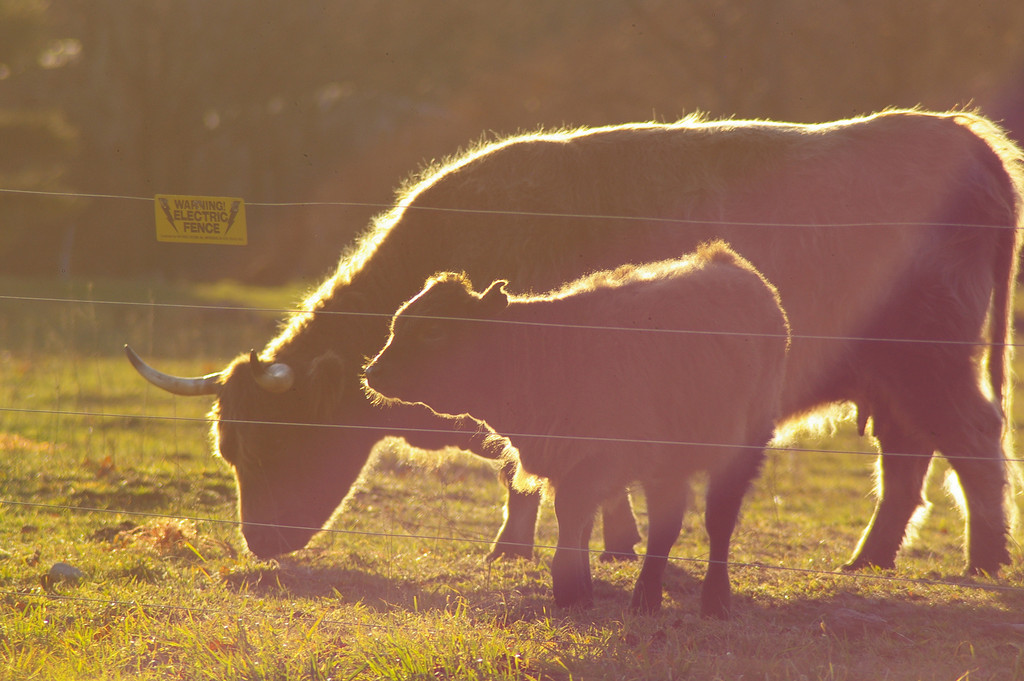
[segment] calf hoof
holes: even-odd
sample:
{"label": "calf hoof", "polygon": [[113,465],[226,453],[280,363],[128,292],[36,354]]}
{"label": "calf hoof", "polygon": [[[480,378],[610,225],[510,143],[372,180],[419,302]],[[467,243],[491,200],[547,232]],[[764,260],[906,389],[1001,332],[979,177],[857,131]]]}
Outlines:
{"label": "calf hoof", "polygon": [[593,605],[593,588],[588,579],[560,579],[553,575],[552,589],[555,602],[558,607],[566,608],[579,607],[584,608]]}
{"label": "calf hoof", "polygon": [[709,597],[705,594],[702,594],[701,611],[702,618],[713,619],[726,620],[730,618],[730,599],[727,595],[725,598],[717,597]]}
{"label": "calf hoof", "polygon": [[593,597],[592,593],[582,592],[567,594],[562,591],[555,591],[554,598],[556,606],[563,608],[576,608],[580,609],[592,607],[593,603]]}
{"label": "calf hoof", "polygon": [[655,591],[645,589],[638,583],[634,590],[630,607],[633,612],[642,615],[649,615],[657,613],[661,609],[662,593],[660,587]]}
{"label": "calf hoof", "polygon": [[723,620],[729,618],[731,602],[731,588],[727,574],[719,570],[711,569],[705,578],[701,593],[701,616],[705,618],[719,619]]}

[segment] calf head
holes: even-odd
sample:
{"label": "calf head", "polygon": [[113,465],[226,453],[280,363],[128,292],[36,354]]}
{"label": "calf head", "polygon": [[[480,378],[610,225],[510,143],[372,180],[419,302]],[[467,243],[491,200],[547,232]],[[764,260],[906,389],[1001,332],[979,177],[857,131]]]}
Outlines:
{"label": "calf head", "polygon": [[367,385],[376,392],[378,400],[387,398],[426,404],[438,413],[455,415],[465,413],[489,373],[491,350],[496,345],[491,341],[504,332],[501,324],[495,324],[509,304],[505,281],[496,281],[483,293],[475,292],[465,275],[446,273],[431,278],[422,291],[402,306],[392,320],[390,336],[385,346],[366,368]]}

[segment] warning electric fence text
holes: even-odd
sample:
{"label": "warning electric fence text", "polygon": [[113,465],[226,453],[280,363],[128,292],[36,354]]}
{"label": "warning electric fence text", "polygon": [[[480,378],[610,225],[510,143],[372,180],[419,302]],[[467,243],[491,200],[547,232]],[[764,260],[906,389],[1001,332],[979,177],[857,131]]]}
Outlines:
{"label": "warning electric fence text", "polygon": [[169,195],[157,195],[154,202],[157,240],[163,242],[247,245],[247,233],[244,201],[240,198]]}

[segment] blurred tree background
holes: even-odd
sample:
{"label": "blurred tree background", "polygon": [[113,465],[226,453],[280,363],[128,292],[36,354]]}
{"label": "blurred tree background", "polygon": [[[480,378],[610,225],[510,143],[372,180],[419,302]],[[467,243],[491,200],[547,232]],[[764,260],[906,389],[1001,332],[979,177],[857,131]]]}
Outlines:
{"label": "blurred tree background", "polygon": [[[898,105],[941,109],[974,104],[1024,137],[1024,4],[1016,0],[557,0],[446,0],[348,0],[337,2],[254,0],[0,0],[0,188],[89,195],[78,199],[0,192],[0,271],[6,274],[234,279],[269,284],[326,274],[342,249],[392,197],[397,185],[426,161],[453,153],[483,137],[549,126],[600,124],[655,119],[669,121],[699,109],[711,115],[813,121],[841,118]],[[156,243],[151,198],[156,193],[240,196],[248,201],[249,247],[194,246]],[[255,203],[350,203],[355,205],[260,206]]]}

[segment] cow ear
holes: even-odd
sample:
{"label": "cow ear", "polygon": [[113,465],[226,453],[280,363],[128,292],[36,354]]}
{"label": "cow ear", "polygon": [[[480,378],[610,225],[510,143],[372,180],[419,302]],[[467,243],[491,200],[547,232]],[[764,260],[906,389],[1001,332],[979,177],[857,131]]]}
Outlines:
{"label": "cow ear", "polygon": [[509,303],[507,291],[505,287],[509,284],[507,280],[498,280],[493,282],[481,296],[481,301],[485,304],[485,308],[490,312],[499,312],[507,307]]}
{"label": "cow ear", "polygon": [[346,384],[345,380],[344,361],[333,352],[328,352],[315,358],[311,363],[308,371],[309,395],[313,401],[312,408],[312,416],[319,421],[323,421],[337,414],[340,407]]}

